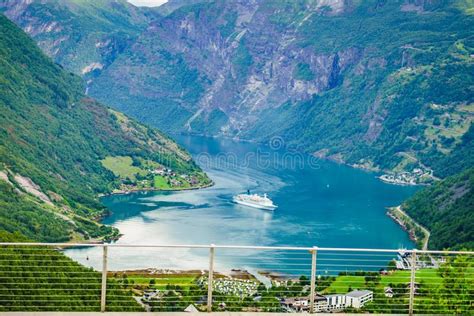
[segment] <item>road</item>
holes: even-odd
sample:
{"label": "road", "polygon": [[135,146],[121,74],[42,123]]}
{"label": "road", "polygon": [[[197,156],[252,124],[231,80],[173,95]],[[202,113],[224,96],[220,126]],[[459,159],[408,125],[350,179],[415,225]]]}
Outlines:
{"label": "road", "polygon": [[427,250],[428,248],[428,244],[430,236],[430,232],[424,227],[411,218],[408,214],[403,211],[400,205],[396,207],[396,210],[400,212],[400,213],[408,218],[418,227],[423,231],[426,237],[423,242],[422,250]]}

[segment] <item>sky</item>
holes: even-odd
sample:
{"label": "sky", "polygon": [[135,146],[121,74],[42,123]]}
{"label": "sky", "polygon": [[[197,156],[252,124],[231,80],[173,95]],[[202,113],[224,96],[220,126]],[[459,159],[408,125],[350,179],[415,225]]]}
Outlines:
{"label": "sky", "polygon": [[151,7],[154,6],[158,6],[168,1],[169,0],[129,0],[127,1],[137,6],[147,6]]}

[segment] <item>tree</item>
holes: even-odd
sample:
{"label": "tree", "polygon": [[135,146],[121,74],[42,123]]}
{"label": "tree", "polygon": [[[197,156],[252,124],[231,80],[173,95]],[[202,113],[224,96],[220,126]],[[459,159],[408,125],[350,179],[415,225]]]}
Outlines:
{"label": "tree", "polygon": [[463,314],[468,311],[467,309],[466,302],[471,302],[471,300],[474,295],[474,281],[472,277],[472,273],[474,266],[474,264],[470,257],[466,256],[458,256],[454,258],[448,258],[447,262],[439,269],[439,273],[443,280],[443,289],[441,295],[439,296],[440,300],[440,306],[446,306],[448,313]]}
{"label": "tree", "polygon": [[304,275],[302,275],[299,279],[300,286],[301,285],[303,286],[310,285],[310,281],[309,278]]}
{"label": "tree", "polygon": [[393,271],[397,270],[397,262],[396,264],[395,260],[392,260],[388,263],[387,268],[388,271]]}

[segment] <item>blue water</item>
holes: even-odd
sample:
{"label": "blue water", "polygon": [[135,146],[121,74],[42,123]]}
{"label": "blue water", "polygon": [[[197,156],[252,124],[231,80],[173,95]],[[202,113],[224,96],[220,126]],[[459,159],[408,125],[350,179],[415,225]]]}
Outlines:
{"label": "blue water", "polygon": [[[398,205],[419,188],[389,185],[378,180],[375,174],[283,149],[282,140],[276,139],[268,146],[237,142],[230,140],[188,136],[182,136],[177,139],[195,158],[198,163],[216,183],[213,187],[196,191],[138,193],[105,197],[101,200],[113,213],[102,222],[119,228],[123,235],[117,244],[182,244],[275,245],[372,248],[410,248],[414,246],[405,232],[386,215],[386,207]],[[112,248],[109,263],[113,269],[160,267],[187,269],[206,268],[208,250],[184,249],[146,249]],[[269,269],[272,264],[277,265],[273,270],[301,272],[296,270],[297,255],[286,252],[218,250],[219,262],[223,268],[236,267],[259,268],[263,265]],[[258,193],[267,193],[279,207],[273,212],[253,209],[230,203],[232,196],[247,190]],[[87,265],[100,267],[100,249],[85,248],[66,251],[69,255]],[[301,262],[306,263],[308,252],[303,252]]]}

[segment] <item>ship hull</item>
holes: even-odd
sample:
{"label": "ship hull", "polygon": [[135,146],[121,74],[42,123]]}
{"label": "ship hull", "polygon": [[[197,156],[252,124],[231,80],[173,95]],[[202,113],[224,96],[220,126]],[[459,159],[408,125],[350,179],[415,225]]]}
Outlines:
{"label": "ship hull", "polygon": [[258,204],[253,203],[245,201],[237,200],[238,199],[233,199],[234,202],[238,204],[250,207],[259,209],[272,211],[276,209],[278,207],[275,205],[269,206]]}

